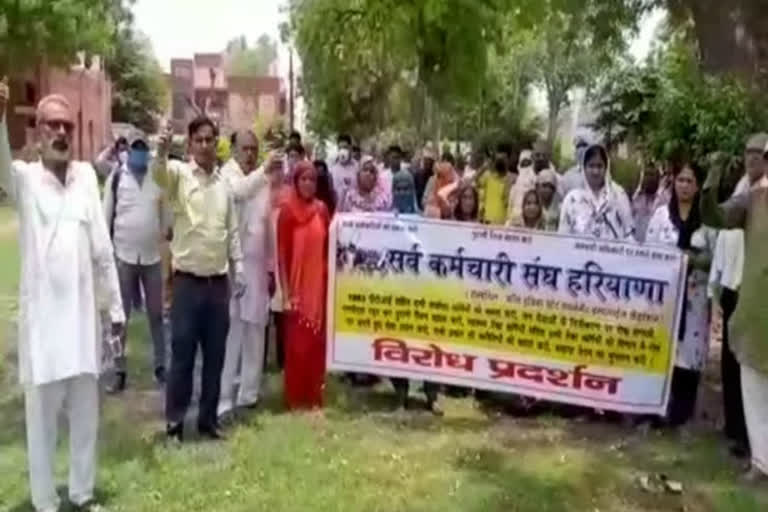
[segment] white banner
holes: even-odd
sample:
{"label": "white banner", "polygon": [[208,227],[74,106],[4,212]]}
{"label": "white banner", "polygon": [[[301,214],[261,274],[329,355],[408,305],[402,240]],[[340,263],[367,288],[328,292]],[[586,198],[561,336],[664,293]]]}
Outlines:
{"label": "white banner", "polygon": [[328,369],[401,377],[514,393],[549,400],[623,412],[659,414],[665,413],[674,359],[679,310],[682,301],[685,261],[683,253],[673,248],[603,241],[554,234],[382,214],[338,214],[331,230],[328,306]]}

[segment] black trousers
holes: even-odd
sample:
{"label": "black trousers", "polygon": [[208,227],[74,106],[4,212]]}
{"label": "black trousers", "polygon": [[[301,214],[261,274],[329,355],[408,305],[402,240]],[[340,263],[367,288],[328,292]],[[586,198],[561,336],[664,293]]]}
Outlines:
{"label": "black trousers", "polygon": [[229,328],[229,284],[226,276],[203,278],[177,271],[173,280],[174,297],[171,310],[172,342],[171,367],[166,389],[166,420],[173,424],[183,422],[192,397],[195,362],[198,344],[202,353],[202,372],[198,427],[207,428],[216,426],[221,377],[226,348],[226,340]]}
{"label": "black trousers", "polygon": [[[284,366],[283,323],[283,312],[271,312],[271,322],[274,326],[275,330],[275,345],[277,366],[282,372]],[[269,324],[266,328],[265,343],[264,370],[266,371],[268,362],[269,348]]]}
{"label": "black trousers", "polygon": [[688,422],[693,416],[695,412],[696,403],[701,374],[699,371],[675,367],[673,372],[667,420],[671,426],[681,426]]}
{"label": "black trousers", "polygon": [[729,331],[728,324],[738,302],[738,292],[723,287],[721,297],[721,306],[723,310],[723,342],[721,360],[721,377],[723,389],[723,402],[725,421],[725,433],[728,438],[743,445],[746,449],[749,445],[745,421],[740,374],[740,366],[729,344]]}
{"label": "black trousers", "polygon": [[[409,390],[409,379],[397,378],[392,377],[390,379],[395,390],[399,398],[403,399],[407,398]],[[437,401],[439,388],[439,384],[425,381],[423,384],[424,388],[424,392],[428,403],[433,403]]]}

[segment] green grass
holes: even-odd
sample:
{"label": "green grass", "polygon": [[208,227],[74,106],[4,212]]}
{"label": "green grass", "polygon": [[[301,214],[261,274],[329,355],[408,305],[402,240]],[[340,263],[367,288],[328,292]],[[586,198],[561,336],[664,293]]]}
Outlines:
{"label": "green grass", "polygon": [[[421,413],[392,413],[393,396],[386,384],[369,391],[353,391],[330,377],[327,407],[322,415],[285,413],[281,406],[279,375],[270,376],[268,398],[262,410],[244,417],[227,442],[219,444],[194,442],[165,448],[156,435],[162,429],[162,399],[151,384],[148,368],[148,333],[142,317],[130,325],[132,385],[125,398],[106,398],[102,418],[98,495],[108,511],[145,512],[239,511],[420,512],[582,512],[708,511],[753,512],[768,510],[768,492],[741,483],[738,464],[725,456],[723,443],[715,432],[704,427],[677,433],[644,433],[606,424],[571,421],[547,416],[531,419],[517,419],[482,411],[469,399],[444,399],[446,416],[440,420]],[[29,511],[22,402],[15,378],[15,343],[8,342],[0,371],[4,371],[0,410],[0,511]],[[0,299],[0,327],[11,334],[19,266],[15,234],[0,224]],[[645,493],[637,483],[639,475],[661,473],[684,483],[683,495]],[[66,481],[66,443],[61,444],[57,470],[62,486]],[[0,223],[13,222],[8,212],[0,209]]]}

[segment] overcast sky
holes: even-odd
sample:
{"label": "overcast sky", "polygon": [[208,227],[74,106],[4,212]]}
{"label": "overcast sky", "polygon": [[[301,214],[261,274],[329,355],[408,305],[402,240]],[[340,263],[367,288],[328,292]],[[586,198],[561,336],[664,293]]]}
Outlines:
{"label": "overcast sky", "polygon": [[133,10],[137,27],[151,38],[156,55],[164,69],[169,70],[171,58],[191,58],[194,53],[213,52],[222,51],[230,39],[245,34],[252,43],[264,32],[277,39],[279,23],[287,18],[280,11],[280,7],[284,4],[283,0],[218,0],[205,2],[197,0],[138,0]]}

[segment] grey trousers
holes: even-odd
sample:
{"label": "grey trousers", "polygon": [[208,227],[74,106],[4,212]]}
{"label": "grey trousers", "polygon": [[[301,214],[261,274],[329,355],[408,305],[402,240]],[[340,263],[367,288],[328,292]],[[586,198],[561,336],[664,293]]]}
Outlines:
{"label": "grey trousers", "polygon": [[[131,311],[134,300],[134,293],[140,282],[145,294],[146,312],[153,344],[153,369],[166,367],[167,340],[164,333],[163,320],[163,279],[161,262],[151,265],[129,264],[117,258],[117,268],[126,320],[130,318]],[[116,371],[126,372],[126,358],[124,356],[116,360]],[[122,342],[124,355],[126,349],[126,339],[124,334]]]}

